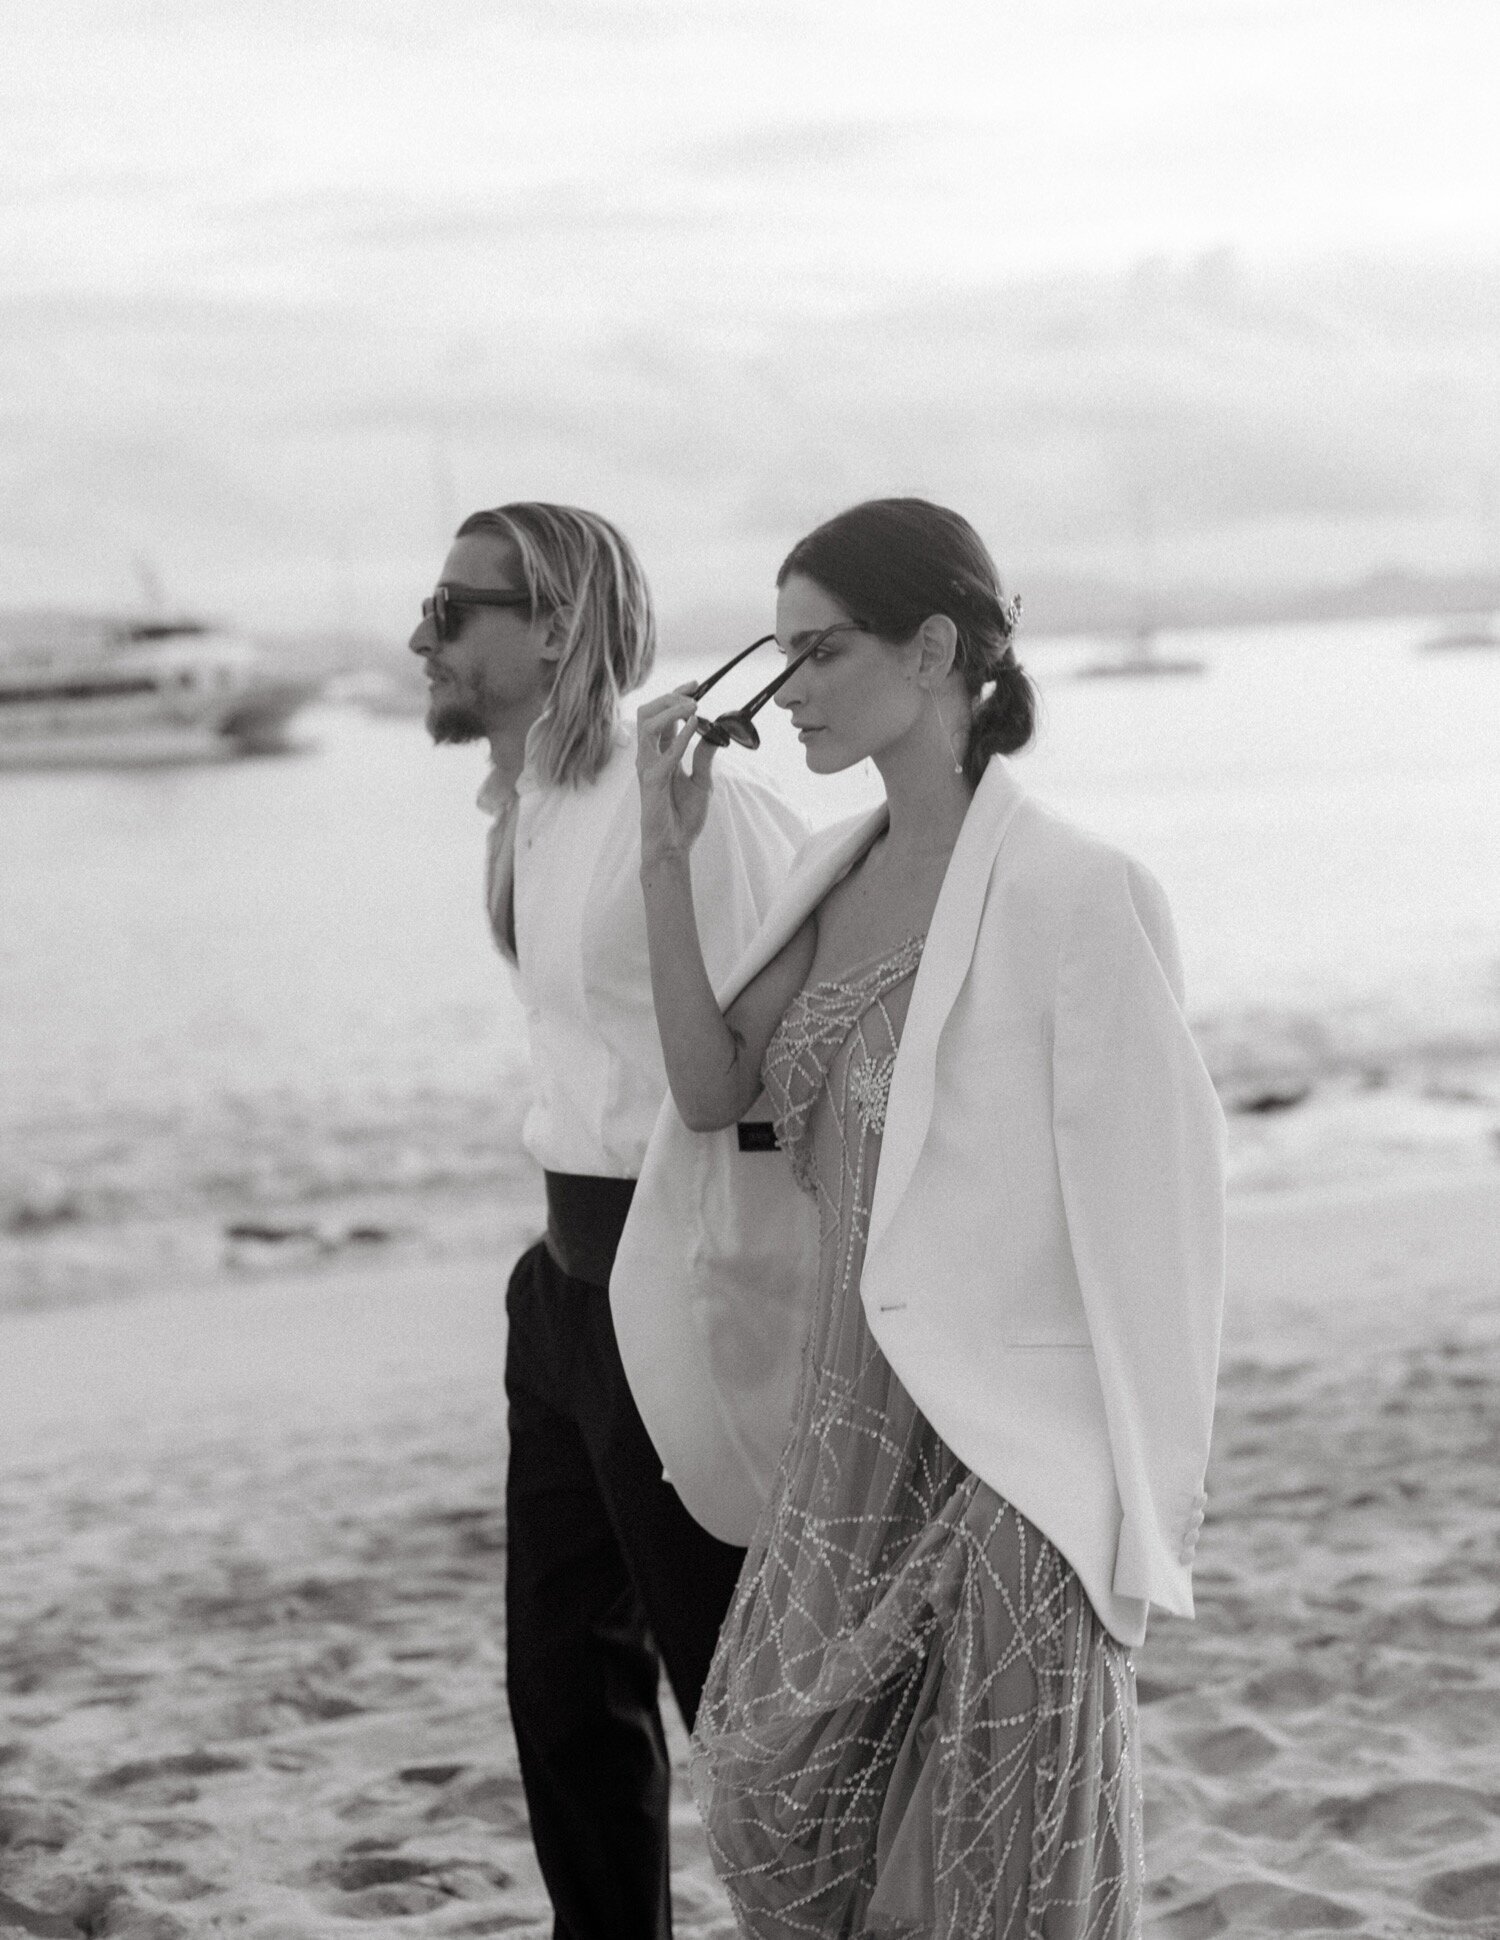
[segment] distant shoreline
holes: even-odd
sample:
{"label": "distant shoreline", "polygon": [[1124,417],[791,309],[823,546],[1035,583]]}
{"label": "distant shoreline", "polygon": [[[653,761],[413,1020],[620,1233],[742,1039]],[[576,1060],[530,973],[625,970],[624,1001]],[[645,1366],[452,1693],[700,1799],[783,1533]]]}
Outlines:
{"label": "distant shoreline", "polygon": [[1318,585],[1230,587],[1187,583],[1155,590],[1148,595],[1119,581],[1043,577],[1023,591],[1025,631],[1034,636],[1128,629],[1145,623],[1157,631],[1329,623],[1354,620],[1445,619],[1500,612],[1500,575],[1431,575],[1386,569],[1355,581]]}
{"label": "distant shoreline", "polygon": [[[1338,623],[1359,620],[1427,619],[1435,622],[1500,614],[1500,573],[1430,574],[1389,567],[1349,581],[1280,585],[1179,582],[1146,590],[1127,580],[1071,573],[1024,575],[1017,585],[1023,601],[1022,636],[1031,640],[1070,636]],[[258,645],[273,662],[284,659],[300,673],[322,679],[372,669],[403,674],[413,693],[421,691],[420,674],[404,640],[363,632],[324,630],[296,633],[251,628]],[[664,616],[661,623],[661,657],[674,660],[710,653],[764,627],[765,600],[749,599],[695,604]],[[39,627],[51,638],[88,635],[122,616],[85,608],[18,608],[0,609],[0,653]]]}
{"label": "distant shoreline", "polygon": [[[1146,589],[1126,580],[1071,574],[1022,575],[1014,582],[1023,604],[1021,635],[1026,640],[1082,635],[1113,636],[1145,630],[1163,632],[1411,619],[1441,622],[1500,613],[1500,573],[1427,574],[1392,568],[1373,572],[1356,580],[1322,584],[1236,585],[1184,581]],[[669,615],[663,622],[664,655],[675,658],[714,651],[718,643],[750,633],[764,621],[764,604],[726,602]]]}

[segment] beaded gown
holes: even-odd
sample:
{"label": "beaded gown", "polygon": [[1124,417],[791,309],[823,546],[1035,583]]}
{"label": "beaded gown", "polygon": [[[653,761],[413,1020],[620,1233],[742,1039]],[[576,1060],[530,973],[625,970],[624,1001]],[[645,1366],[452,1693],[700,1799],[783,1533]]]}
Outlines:
{"label": "beaded gown", "polygon": [[922,938],[877,962],[799,993],[768,1046],[762,1076],[796,1181],[818,1199],[821,1235],[818,1296],[805,1351],[793,1427],[749,1551],[698,1710],[691,1772],[713,1855],[743,1933],[757,1940],[802,1940],[802,1936],[921,1936],[923,1940],[1134,1940],[1139,1932],[1142,1834],[1133,1667],[1128,1652],[1101,1626],[1072,1568],[1024,1517],[957,1460],[916,1408],[868,1331],[859,1286],[889,1088]]}

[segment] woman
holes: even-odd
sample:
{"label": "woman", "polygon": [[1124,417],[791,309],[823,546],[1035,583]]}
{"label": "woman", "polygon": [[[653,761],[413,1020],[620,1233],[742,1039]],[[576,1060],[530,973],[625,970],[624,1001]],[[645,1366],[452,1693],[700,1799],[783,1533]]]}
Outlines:
{"label": "woman", "polygon": [[[787,652],[814,649],[780,692],[816,773],[872,759],[886,784],[883,809],[810,842],[744,962],[716,994],[702,968],[686,860],[709,797],[712,748],[681,768],[696,718],[687,692],[641,710],[642,865],[653,987],[672,1097],[655,1131],[613,1285],[623,1358],[652,1436],[688,1506],[722,1536],[754,1514],[748,1554],[698,1713],[693,1770],[716,1862],[749,1934],[1129,1936],[1139,1931],[1141,1822],[1132,1659],[1151,1602],[1187,1615],[1217,1362],[1222,1280],[1222,1118],[1183,1019],[1177,950],[1161,890],[1139,865],[1025,800],[1004,761],[1031,737],[1034,696],[1009,644],[1014,614],[980,539],[958,515],[915,499],[858,505],[801,540],[780,571],[776,632]],[[762,1092],[793,1179],[819,1211],[815,1295],[800,1308],[792,1291],[806,1235],[752,1159],[723,1154]],[[735,1276],[725,1229],[759,1254],[755,1279]],[[785,1382],[789,1342],[803,1340],[795,1388]]]}

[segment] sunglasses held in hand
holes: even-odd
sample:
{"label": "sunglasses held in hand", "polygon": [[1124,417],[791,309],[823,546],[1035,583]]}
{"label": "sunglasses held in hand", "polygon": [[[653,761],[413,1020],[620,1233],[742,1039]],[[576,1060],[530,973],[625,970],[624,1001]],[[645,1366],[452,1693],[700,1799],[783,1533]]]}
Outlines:
{"label": "sunglasses held in hand", "polygon": [[[863,621],[847,620],[822,629],[804,641],[777,676],[741,708],[698,725],[701,738],[712,746],[725,747],[733,743],[752,751],[760,746],[759,734],[753,723],[753,718],[806,660],[822,646],[830,636],[844,630],[869,630]],[[776,640],[776,635],[771,633],[751,643],[691,690],[690,697],[696,701],[739,663],[760,647]]]}

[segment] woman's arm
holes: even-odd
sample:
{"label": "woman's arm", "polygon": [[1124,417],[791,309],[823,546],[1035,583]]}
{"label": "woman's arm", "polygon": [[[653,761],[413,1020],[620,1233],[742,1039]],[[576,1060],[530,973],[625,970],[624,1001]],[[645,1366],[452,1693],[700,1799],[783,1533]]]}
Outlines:
{"label": "woman's arm", "polygon": [[689,853],[707,818],[714,747],[700,740],[689,772],[680,765],[696,721],[693,698],[681,690],[642,707],[638,717],[637,764],[642,806],[641,876],[645,905],[653,998],[670,1088],[679,1112],[689,1128],[705,1132],[735,1123],[760,1092],[760,1068],[766,1045],[811,964],[816,932],[811,918],[736,1001],[727,1016],[720,1011],[704,961],[693,901]]}

